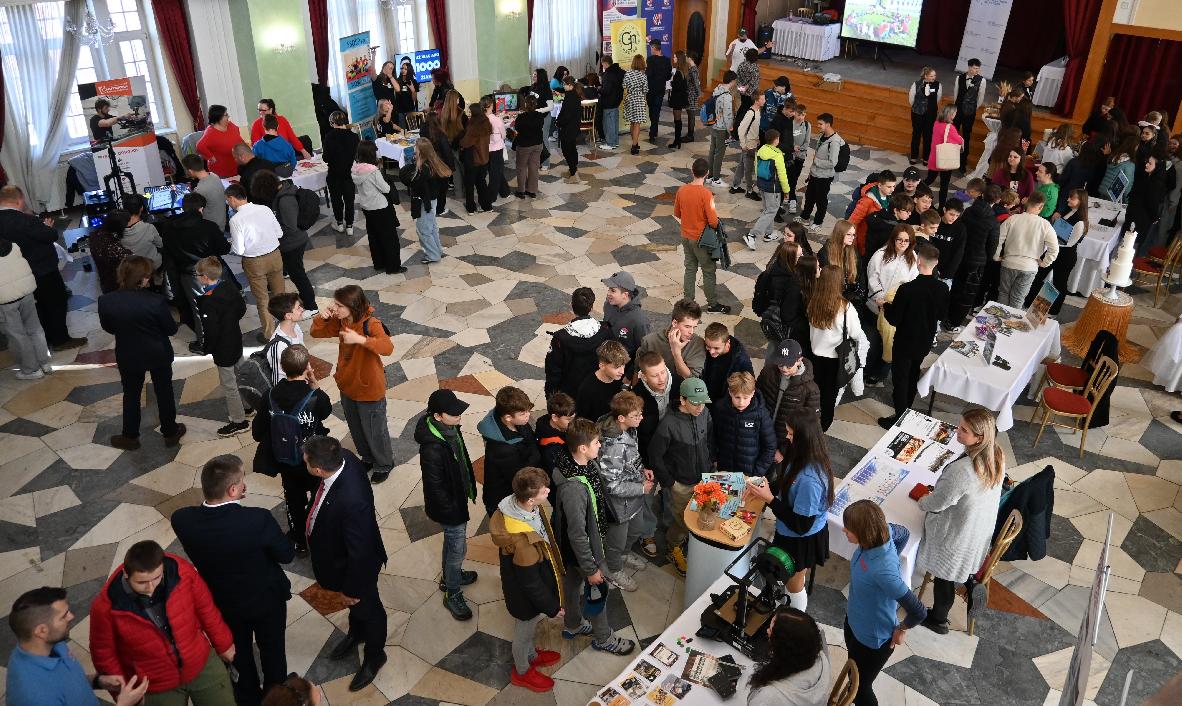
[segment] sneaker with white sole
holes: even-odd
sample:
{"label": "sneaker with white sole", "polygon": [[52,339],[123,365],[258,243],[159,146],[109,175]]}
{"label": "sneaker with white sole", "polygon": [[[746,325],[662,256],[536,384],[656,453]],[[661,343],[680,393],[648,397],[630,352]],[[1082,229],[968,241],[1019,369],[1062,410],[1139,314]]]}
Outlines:
{"label": "sneaker with white sole", "polygon": [[770,232],[763,237],[763,242],[767,243],[780,241],[783,237],[781,235],[773,231],[774,232]]}
{"label": "sneaker with white sole", "polygon": [[333,223],[331,227],[336,232],[340,233],[345,231],[345,227],[343,223],[338,221]]}
{"label": "sneaker with white sole", "polygon": [[590,622],[585,619],[576,629],[563,628],[562,633],[563,639],[572,640],[579,636],[589,635],[593,635],[593,628]]}
{"label": "sneaker with white sole", "polygon": [[798,205],[796,200],[789,200],[788,204],[787,213],[795,215],[798,211]]}
{"label": "sneaker with white sole", "polygon": [[345,231],[346,235],[349,236],[353,236],[354,234],[354,227],[352,226],[346,226]]}
{"label": "sneaker with white sole", "polygon": [[606,652],[620,656],[625,656],[631,653],[635,647],[634,641],[613,635],[603,642],[593,640],[591,644],[592,648],[598,651]]}
{"label": "sneaker with white sole", "polygon": [[655,558],[657,556],[658,552],[657,546],[654,538],[648,537],[641,539],[641,549],[647,556]]}
{"label": "sneaker with white sole", "polygon": [[621,571],[613,574],[609,578],[611,583],[621,590],[628,592],[633,592],[637,590],[638,585],[634,579]]}
{"label": "sneaker with white sole", "polygon": [[625,553],[623,560],[626,568],[636,570],[645,570],[649,565],[649,563],[630,551]]}
{"label": "sneaker with white sole", "polygon": [[756,250],[756,242],[754,236],[750,234],[743,236],[744,243],[745,243],[749,250]]}
{"label": "sneaker with white sole", "polygon": [[54,370],[50,363],[45,363],[47,364],[42,365],[40,369],[45,375],[49,375],[53,374]]}
{"label": "sneaker with white sole", "polygon": [[319,314],[318,309],[305,309],[304,313],[301,320],[309,320],[313,318]]}
{"label": "sneaker with white sole", "polygon": [[25,381],[38,380],[45,377],[45,373],[40,368],[27,373],[18,371],[15,374],[16,379]]}

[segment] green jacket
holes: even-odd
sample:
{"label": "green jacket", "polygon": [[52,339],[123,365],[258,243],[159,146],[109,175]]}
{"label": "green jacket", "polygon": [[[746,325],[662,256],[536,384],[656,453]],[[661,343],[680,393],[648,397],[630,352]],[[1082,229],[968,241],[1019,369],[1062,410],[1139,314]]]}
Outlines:
{"label": "green jacket", "polygon": [[[756,153],[756,166],[757,184],[760,191],[775,193],[786,193],[790,190],[787,178],[783,152],[777,147],[766,143]],[[772,178],[767,179],[761,178],[759,166],[762,161],[769,161],[772,165]]]}

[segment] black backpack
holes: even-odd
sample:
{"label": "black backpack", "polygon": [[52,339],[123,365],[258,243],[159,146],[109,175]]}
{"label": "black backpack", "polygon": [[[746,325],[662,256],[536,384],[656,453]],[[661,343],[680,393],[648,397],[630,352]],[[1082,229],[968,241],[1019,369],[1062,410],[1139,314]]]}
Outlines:
{"label": "black backpack", "polygon": [[272,386],[274,371],[270,363],[270,354],[280,340],[291,346],[290,341],[281,336],[275,336],[262,347],[237,363],[234,368],[236,381],[240,396],[244,404],[254,409],[259,409],[263,398],[268,394]]}
{"label": "black backpack", "polygon": [[296,223],[297,229],[305,231],[312,227],[320,217],[320,200],[317,193],[302,187],[295,187],[294,192],[288,189],[277,198],[292,197],[297,200],[298,212]]}
{"label": "black backpack", "polygon": [[315,393],[315,389],[310,389],[300,402],[289,413],[278,407],[273,396],[274,387],[269,391],[271,444],[275,461],[290,466],[299,466],[302,461],[303,434],[300,417]]}
{"label": "black backpack", "polygon": [[838,158],[834,167],[834,171],[838,173],[846,171],[849,166],[851,155],[848,143],[843,142],[840,146]]}
{"label": "black backpack", "polygon": [[770,278],[767,271],[765,270],[758,275],[754,288],[752,303],[752,312],[762,315],[763,311],[767,308],[770,298]]}

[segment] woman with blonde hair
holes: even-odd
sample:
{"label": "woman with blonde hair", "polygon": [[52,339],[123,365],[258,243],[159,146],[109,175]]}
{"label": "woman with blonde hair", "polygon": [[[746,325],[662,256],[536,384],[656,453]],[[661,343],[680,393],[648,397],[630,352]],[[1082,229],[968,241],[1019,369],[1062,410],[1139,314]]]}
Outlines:
{"label": "woman with blonde hair", "polygon": [[912,131],[911,136],[909,164],[914,165],[922,159],[925,165],[930,166],[927,157],[932,148],[934,124],[939,110],[942,93],[942,86],[937,80],[936,70],[928,66],[921,68],[920,77],[910,86],[908,95],[910,106]]}
{"label": "woman with blonde hair", "polygon": [[630,125],[631,144],[631,155],[639,155],[639,139],[641,126],[648,122],[648,109],[646,99],[648,88],[648,81],[645,73],[646,63],[644,56],[636,53],[631,61],[630,70],[626,72],[623,81],[625,92],[625,101],[624,105],[625,119]]}
{"label": "woman with blonde hair", "polygon": [[999,506],[1005,467],[1005,454],[997,439],[997,430],[993,413],[982,408],[969,408],[963,412],[956,430],[957,441],[964,446],[965,454],[944,469],[930,492],[918,500],[919,508],[925,512],[924,535],[918,550],[917,565],[934,576],[934,603],[922,625],[939,634],[948,633],[948,612],[953,604],[956,584],[965,584],[969,616],[974,617],[985,605],[984,587],[973,580],[989,552]]}
{"label": "woman with blonde hair", "polygon": [[[869,341],[862,329],[857,311],[842,295],[844,280],[842,270],[831,265],[823,268],[820,276],[813,288],[807,308],[810,331],[811,359],[814,366],[814,376],[819,388],[821,405],[820,416],[823,430],[827,430],[832,423],[835,407],[844,386],[839,386],[839,369],[842,363],[837,357],[836,348],[846,339],[856,340],[859,361],[865,362],[869,351]],[[862,372],[860,368],[848,383],[855,395],[862,394]]]}
{"label": "woman with blonde hair", "polygon": [[439,156],[430,140],[419,139],[415,143],[415,161],[401,172],[411,196],[411,212],[416,224],[416,229],[423,255],[424,264],[441,261],[442,252],[436,218],[438,211],[434,199],[441,198],[440,194],[446,192],[446,181],[452,174],[452,170]]}

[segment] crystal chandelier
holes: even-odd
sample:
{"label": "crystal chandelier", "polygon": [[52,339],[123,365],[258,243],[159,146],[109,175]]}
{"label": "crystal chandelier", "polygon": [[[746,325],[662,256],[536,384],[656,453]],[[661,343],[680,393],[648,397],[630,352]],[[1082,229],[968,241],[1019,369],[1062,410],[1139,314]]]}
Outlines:
{"label": "crystal chandelier", "polygon": [[80,28],[71,21],[66,19],[65,30],[78,37],[82,43],[92,48],[98,49],[108,44],[114,39],[115,27],[113,21],[105,25],[100,24],[93,12],[87,8],[83,24]]}
{"label": "crystal chandelier", "polygon": [[392,9],[398,6],[411,4],[414,0],[380,0],[381,5],[385,8]]}

